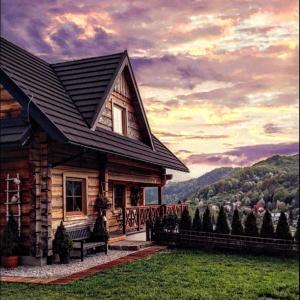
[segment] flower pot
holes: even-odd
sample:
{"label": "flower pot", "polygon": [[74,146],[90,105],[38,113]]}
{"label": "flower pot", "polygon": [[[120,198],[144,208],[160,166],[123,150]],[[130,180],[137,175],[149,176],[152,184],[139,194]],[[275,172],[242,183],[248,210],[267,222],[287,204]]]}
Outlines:
{"label": "flower pot", "polygon": [[60,254],[59,256],[61,265],[62,264],[69,264],[70,260],[70,255],[69,253],[67,254]]}
{"label": "flower pot", "polygon": [[10,268],[8,269],[15,268],[18,266],[19,261],[19,257],[17,256],[4,256],[3,259],[3,267],[6,268]]}

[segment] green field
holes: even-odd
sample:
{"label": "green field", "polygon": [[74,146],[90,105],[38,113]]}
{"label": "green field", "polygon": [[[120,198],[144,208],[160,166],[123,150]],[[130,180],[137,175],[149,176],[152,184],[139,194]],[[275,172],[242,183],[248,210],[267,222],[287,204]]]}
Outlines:
{"label": "green field", "polygon": [[141,299],[215,299],[219,300],[226,299],[298,299],[299,295],[299,269],[297,260],[279,258],[246,256],[230,254],[210,253],[202,251],[172,250],[157,254],[141,261],[113,268],[109,271],[64,286],[60,286],[1,283],[1,300],[11,299],[15,300],[22,299]]}

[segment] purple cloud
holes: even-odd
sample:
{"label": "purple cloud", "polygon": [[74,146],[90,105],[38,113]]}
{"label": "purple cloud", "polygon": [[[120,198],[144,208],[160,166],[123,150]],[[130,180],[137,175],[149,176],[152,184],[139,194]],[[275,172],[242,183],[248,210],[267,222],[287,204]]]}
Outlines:
{"label": "purple cloud", "polygon": [[199,154],[193,154],[189,156],[184,160],[186,164],[202,164],[216,166],[223,166],[234,165],[238,166],[243,165],[249,165],[255,162],[266,158],[275,155],[290,155],[294,154],[299,153],[299,142],[294,142],[292,143],[266,144],[256,145],[237,147],[232,150],[221,153]]}

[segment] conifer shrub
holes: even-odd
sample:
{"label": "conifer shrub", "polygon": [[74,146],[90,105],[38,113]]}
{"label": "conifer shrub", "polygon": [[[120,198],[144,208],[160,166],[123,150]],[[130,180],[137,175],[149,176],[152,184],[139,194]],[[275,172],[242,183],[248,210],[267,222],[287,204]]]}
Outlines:
{"label": "conifer shrub", "polygon": [[231,234],[234,235],[243,235],[244,233],[244,229],[241,221],[239,212],[237,208],[234,211],[234,212],[231,225]]}
{"label": "conifer shrub", "polygon": [[190,230],[192,227],[192,222],[191,217],[190,215],[187,207],[185,207],[182,213],[180,222],[179,227],[180,230]]}
{"label": "conifer shrub", "polygon": [[261,229],[260,234],[261,237],[266,238],[274,238],[274,228],[272,220],[272,217],[269,211],[270,210],[266,210],[264,215]]}
{"label": "conifer shrub", "polygon": [[177,215],[168,215],[164,217],[162,221],[162,226],[164,230],[170,232],[174,232],[176,229],[178,225],[178,220]]}
{"label": "conifer shrub", "polygon": [[94,241],[98,241],[107,243],[109,238],[109,234],[108,231],[105,226],[104,219],[102,213],[98,213],[93,229],[92,236],[92,240]]}
{"label": "conifer shrub", "polygon": [[228,223],[227,216],[223,206],[221,206],[218,216],[216,227],[216,228],[215,232],[221,234],[229,234],[230,230]]}
{"label": "conifer shrub", "polygon": [[20,241],[18,233],[18,225],[14,217],[11,215],[9,218],[7,223],[4,229],[3,235],[1,241],[1,256],[15,256],[19,255],[20,249]]}
{"label": "conifer shrub", "polygon": [[196,231],[199,231],[199,233],[202,229],[202,224],[200,214],[199,208],[197,208],[195,212],[195,214],[193,220],[192,229]]}
{"label": "conifer shrub", "polygon": [[159,233],[161,229],[162,231],[162,221],[160,217],[157,217],[155,220],[153,226],[152,224],[151,236],[151,240],[154,241],[158,242],[159,238]]}
{"label": "conifer shrub", "polygon": [[298,217],[297,226],[294,238],[295,238],[295,240],[299,242],[299,231],[300,227],[299,229],[300,223],[300,217]]}
{"label": "conifer shrub", "polygon": [[285,239],[289,240],[292,238],[291,234],[287,220],[286,214],[283,212],[281,212],[277,225],[276,230],[276,238],[281,239]]}
{"label": "conifer shrub", "polygon": [[73,244],[72,240],[66,231],[62,221],[61,222],[59,226],[58,226],[56,231],[55,236],[53,243],[53,247],[54,253],[60,254],[59,255],[61,263],[69,263],[70,257],[70,252],[73,248]]}
{"label": "conifer shrub", "polygon": [[213,229],[212,220],[209,207],[207,205],[207,207],[203,215],[203,219],[202,230],[205,232],[213,232]]}
{"label": "conifer shrub", "polygon": [[245,222],[245,235],[248,236],[257,237],[258,235],[258,230],[256,221],[256,217],[253,211],[251,211],[248,215]]}

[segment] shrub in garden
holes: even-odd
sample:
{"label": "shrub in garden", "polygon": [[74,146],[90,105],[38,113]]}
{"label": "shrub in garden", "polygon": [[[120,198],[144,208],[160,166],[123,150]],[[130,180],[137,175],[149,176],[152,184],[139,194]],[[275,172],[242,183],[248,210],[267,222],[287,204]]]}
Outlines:
{"label": "shrub in garden", "polygon": [[168,215],[164,217],[162,221],[162,225],[163,229],[169,232],[174,232],[178,224],[178,220],[177,215]]}
{"label": "shrub in garden", "polygon": [[207,207],[203,215],[203,219],[202,230],[205,232],[212,232],[213,230],[213,228],[211,216],[209,207]]}
{"label": "shrub in garden", "polygon": [[92,240],[95,241],[101,241],[107,243],[109,238],[109,234],[106,228],[105,229],[104,219],[102,213],[98,213],[98,215],[95,222],[92,234]]}
{"label": "shrub in garden", "polygon": [[192,229],[196,231],[201,231],[202,229],[202,224],[200,214],[199,208],[197,208],[195,212],[194,218],[193,220]]}
{"label": "shrub in garden", "polygon": [[9,218],[4,230],[3,235],[1,241],[1,256],[15,256],[19,254],[20,248],[20,240],[18,234],[18,225],[14,217],[11,215]]}
{"label": "shrub in garden", "polygon": [[288,240],[292,238],[289,227],[287,220],[287,218],[284,212],[281,212],[277,225],[276,230],[276,238],[281,239],[288,239]]}
{"label": "shrub in garden", "polygon": [[179,228],[180,226],[180,230],[190,230],[192,226],[192,222],[191,217],[190,215],[187,207],[185,207],[182,213]]}
{"label": "shrub in garden", "polygon": [[261,229],[260,234],[261,237],[266,238],[273,238],[274,236],[274,228],[272,220],[272,217],[269,211],[270,210],[266,210],[264,215]]}
{"label": "shrub in garden", "polygon": [[230,230],[228,223],[227,216],[223,206],[221,206],[218,216],[216,227],[216,233],[223,234],[229,234]]}
{"label": "shrub in garden", "polygon": [[238,209],[236,208],[233,215],[231,227],[231,234],[234,235],[242,235],[244,234],[244,230],[240,217]]}
{"label": "shrub in garden", "polygon": [[258,236],[258,230],[257,228],[256,217],[252,210],[248,215],[245,222],[245,235],[247,236],[251,236],[255,237]]}
{"label": "shrub in garden", "polygon": [[70,256],[70,252],[72,249],[73,245],[72,240],[67,233],[62,221],[61,222],[59,226],[58,226],[55,234],[55,238],[53,242],[53,246],[54,250],[55,253],[59,254],[60,259],[61,263],[69,263]]}
{"label": "shrub in garden", "polygon": [[300,227],[299,229],[300,221],[300,217],[298,217],[297,226],[297,227],[294,238],[295,238],[295,240],[299,242],[299,231]]}

